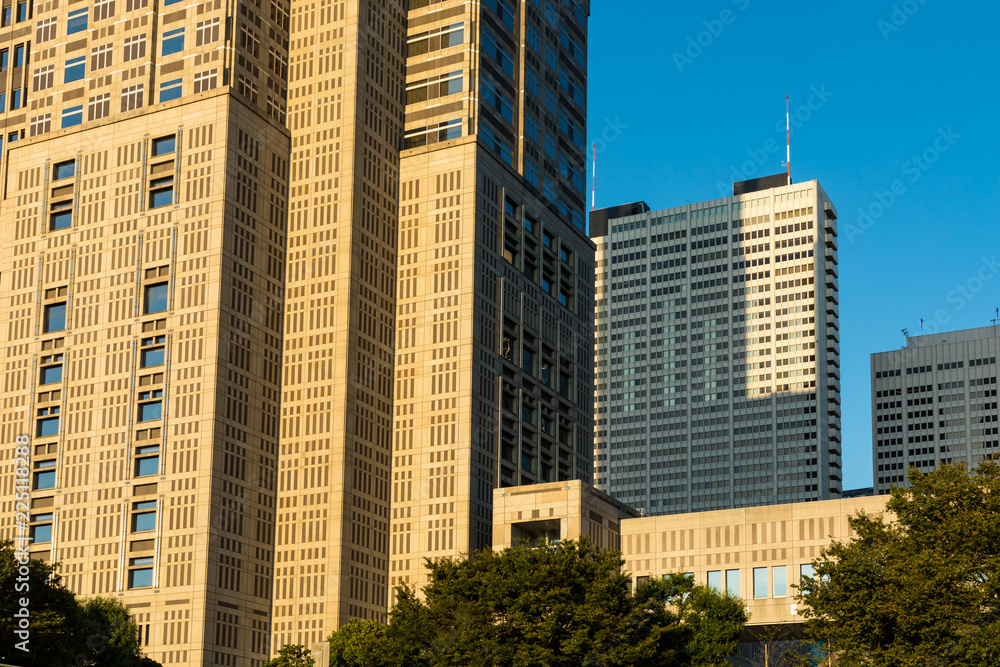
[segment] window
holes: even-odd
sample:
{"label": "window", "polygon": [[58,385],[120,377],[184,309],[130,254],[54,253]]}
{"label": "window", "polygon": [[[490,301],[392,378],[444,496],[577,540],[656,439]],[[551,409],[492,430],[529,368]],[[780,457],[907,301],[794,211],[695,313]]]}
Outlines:
{"label": "window", "polygon": [[67,35],[72,34],[86,30],[88,26],[88,9],[81,9],[73,11],[68,14],[67,27]]}
{"label": "window", "polygon": [[773,597],[782,597],[787,596],[787,568],[784,566],[777,566],[772,568],[773,582]]}
{"label": "window", "polygon": [[160,366],[164,364],[165,340],[166,336],[156,336],[143,339],[141,343],[142,347],[140,354],[141,367],[144,368]]}
{"label": "window", "polygon": [[164,102],[179,99],[182,95],[182,79],[178,78],[173,80],[167,81],[160,84],[159,102]]}
{"label": "window", "polygon": [[142,9],[148,7],[148,0],[126,0],[126,11],[130,12],[138,9]]}
{"label": "window", "polygon": [[220,18],[213,19],[199,22],[196,26],[196,46],[201,46],[215,42],[219,40],[220,32]]}
{"label": "window", "polygon": [[24,66],[25,47],[23,44],[15,47],[14,54],[14,60],[13,67],[15,68]]}
{"label": "window", "polygon": [[428,145],[462,137],[462,119],[454,119],[411,130],[406,133],[404,141],[404,149]]}
{"label": "window", "polygon": [[86,56],[82,56],[65,61],[64,84],[83,79],[85,74],[86,60]]}
{"label": "window", "polygon": [[35,70],[33,77],[33,90],[36,92],[48,89],[52,87],[54,83],[54,65],[46,65]]}
{"label": "window", "polygon": [[147,557],[129,558],[128,589],[147,588],[153,587],[153,573],[154,557],[151,556]]}
{"label": "window", "polygon": [[66,303],[56,303],[44,306],[43,325],[43,332],[46,333],[64,330],[66,321]]}
{"label": "window", "polygon": [[138,421],[142,422],[159,420],[162,416],[162,403],[163,389],[140,392],[138,398],[140,402],[138,409]]}
{"label": "window", "polygon": [[36,43],[44,43],[52,40],[56,38],[56,25],[57,19],[54,17],[39,20],[36,29]]}
{"label": "window", "polygon": [[110,93],[102,93],[88,100],[88,120],[95,120],[107,117],[110,113]]}
{"label": "window", "polygon": [[153,157],[157,157],[169,154],[174,152],[176,138],[175,134],[170,136],[157,138],[152,141],[152,153]]}
{"label": "window", "polygon": [[504,95],[501,91],[498,91],[496,85],[484,76],[481,80],[481,93],[483,102],[489,107],[492,107],[503,119],[509,123],[513,123],[513,105]]}
{"label": "window", "polygon": [[4,71],[8,70],[9,66],[9,49],[0,50],[0,71]]}
{"label": "window", "polygon": [[707,574],[707,583],[708,587],[718,592],[722,592],[722,586],[721,571],[709,571]]}
{"label": "window", "polygon": [[217,68],[214,68],[203,72],[196,73],[194,77],[194,93],[196,94],[217,88]]}
{"label": "window", "polygon": [[767,567],[762,567],[760,568],[753,568],[753,595],[754,599],[768,598]]}
{"label": "window", "polygon": [[10,109],[14,110],[18,109],[22,107],[23,95],[22,89],[18,88],[12,91],[11,96],[11,104]]}
{"label": "window", "polygon": [[[54,206],[59,208],[50,214],[49,231],[56,231],[72,227],[72,202],[66,202]],[[65,304],[61,307],[65,308]]]}
{"label": "window", "polygon": [[239,75],[237,88],[238,92],[246,98],[251,104],[255,104],[257,99],[257,91],[255,83],[250,79],[242,74]]}
{"label": "window", "polygon": [[17,22],[23,22],[28,20],[29,16],[28,7],[28,3],[26,0],[22,0],[17,3],[17,11],[16,18]]}
{"label": "window", "polygon": [[[63,367],[61,363],[60,364],[48,366],[43,366],[40,370],[39,384],[44,385],[60,383],[62,380],[62,375]],[[62,360],[62,355],[58,355],[59,359]]]}
{"label": "window", "polygon": [[800,578],[810,577],[811,578],[815,576],[814,566],[810,563],[800,565]]}
{"label": "window", "polygon": [[51,542],[52,534],[53,513],[39,514],[31,515],[30,538],[32,544]]}
{"label": "window", "polygon": [[36,462],[34,466],[33,485],[33,490],[45,490],[55,488],[56,464],[56,460],[52,460],[40,461]]}
{"label": "window", "polygon": [[[30,136],[35,136],[49,132],[51,129],[51,113],[47,113],[36,117],[32,117],[30,123]],[[17,133],[13,133],[10,137],[10,141],[17,141]]]}
{"label": "window", "polygon": [[740,586],[740,570],[736,569],[726,570],[726,591],[729,596],[737,598],[741,597]]}
{"label": "window", "polygon": [[150,208],[156,208],[173,204],[173,176],[154,179],[150,184]]}
{"label": "window", "polygon": [[406,103],[411,104],[423,102],[458,93],[463,91],[463,71],[455,71],[426,79],[418,80],[408,85],[406,93]]}
{"label": "window", "polygon": [[507,52],[498,42],[496,38],[487,30],[482,30],[482,47],[484,52],[491,56],[498,66],[509,76],[513,76],[514,72],[514,66],[512,57]]}
{"label": "window", "polygon": [[57,163],[53,166],[53,181],[75,177],[75,160],[71,160]]}
{"label": "window", "polygon": [[545,247],[552,248],[553,236],[547,232],[543,232],[542,237],[543,244]]}
{"label": "window", "polygon": [[95,71],[109,67],[113,64],[113,44],[106,44],[95,47],[91,50],[91,71]]}
{"label": "window", "polygon": [[52,407],[38,409],[38,418],[36,428],[36,437],[50,437],[58,435],[59,427],[59,413],[60,409],[57,405]]}
{"label": "window", "polygon": [[127,62],[133,60],[144,58],[146,54],[146,50],[147,36],[145,34],[128,37],[124,41],[124,48],[123,61]]}
{"label": "window", "polygon": [[115,0],[95,0],[93,9],[94,11],[93,18],[95,22],[105,20],[114,16],[115,12]]}
{"label": "window", "polygon": [[159,453],[160,449],[159,445],[152,445],[148,446],[138,447],[136,451],[135,476],[139,477],[155,475],[159,474]]}
{"label": "window", "polygon": [[430,31],[417,34],[410,38],[407,45],[407,53],[409,57],[420,55],[455,46],[464,43],[464,23],[457,23]]}
{"label": "window", "polygon": [[[8,142],[12,143],[18,141],[20,137],[20,131],[15,131],[8,134]],[[50,114],[45,115],[50,117]]]}
{"label": "window", "polygon": [[83,109],[83,105],[77,105],[63,110],[61,128],[65,129],[66,128],[82,124]]}
{"label": "window", "polygon": [[0,24],[4,27],[11,25],[12,19],[12,9],[9,5],[5,7],[3,7],[2,20],[0,20]]}
{"label": "window", "polygon": [[143,107],[144,84],[138,84],[122,89],[121,100],[121,112],[125,112],[137,109]]}
{"label": "window", "polygon": [[167,56],[181,52],[184,48],[184,28],[174,29],[175,30],[166,31],[163,35],[161,56]]}
{"label": "window", "polygon": [[132,532],[141,532],[154,531],[156,527],[156,501],[143,501],[133,503],[132,526]]}
{"label": "window", "polygon": [[563,262],[568,264],[572,264],[572,253],[565,248],[560,248],[560,257]]}
{"label": "window", "polygon": [[259,57],[259,40],[255,32],[245,24],[241,25],[240,46],[251,56],[255,58]]}
{"label": "window", "polygon": [[148,314],[166,311],[167,309],[168,283],[157,283],[159,284],[147,285],[144,289],[144,314]]}

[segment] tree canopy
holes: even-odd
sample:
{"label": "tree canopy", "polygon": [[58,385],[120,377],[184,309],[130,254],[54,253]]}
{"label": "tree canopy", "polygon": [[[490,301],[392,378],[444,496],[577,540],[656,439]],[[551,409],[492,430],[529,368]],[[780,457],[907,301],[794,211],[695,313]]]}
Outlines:
{"label": "tree canopy", "polygon": [[879,667],[965,667],[1000,664],[1000,578],[1000,466],[994,461],[985,461],[971,474],[964,464],[944,465],[926,475],[912,468],[909,473],[910,489],[894,488],[887,506],[893,517],[859,515],[849,520],[856,536],[848,542],[833,542],[814,563],[815,577],[803,579],[798,600],[804,604],[808,635],[838,657],[839,665]]}
{"label": "tree canopy", "polygon": [[281,648],[277,656],[273,659],[265,663],[263,667],[314,667],[315,663],[308,648],[298,644],[294,645],[287,645]]}
{"label": "tree canopy", "polygon": [[631,593],[629,576],[621,571],[623,563],[618,552],[598,550],[588,542],[565,542],[535,547],[519,546],[496,552],[486,549],[461,558],[426,563],[432,575],[421,599],[412,589],[401,586],[387,626],[381,629],[373,622],[350,624],[330,636],[332,664],[355,667],[422,666],[570,667],[583,665],[595,667],[726,665],[725,657],[733,654],[747,618],[743,602],[696,585],[684,574],[651,579]]}
{"label": "tree canopy", "polygon": [[[57,565],[31,558],[24,567],[17,561],[11,541],[0,542],[0,636],[0,662],[30,667],[51,667],[61,665],[72,665],[82,667],[159,667],[159,663],[143,656],[138,637],[138,628],[125,606],[117,599],[96,597],[81,602],[62,584]],[[18,636],[17,631],[22,631],[23,609],[27,610],[27,635]],[[22,607],[22,597],[29,603]]]}

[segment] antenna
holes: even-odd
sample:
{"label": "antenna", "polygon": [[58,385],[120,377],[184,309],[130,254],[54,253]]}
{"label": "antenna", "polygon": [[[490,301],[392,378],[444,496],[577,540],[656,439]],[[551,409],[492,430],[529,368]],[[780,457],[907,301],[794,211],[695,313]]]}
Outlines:
{"label": "antenna", "polygon": [[788,177],[788,185],[792,184],[790,169],[790,128],[789,97],[786,93],[786,162]]}
{"label": "antenna", "polygon": [[592,210],[595,210],[596,206],[596,141],[593,145],[593,165],[592,188]]}
{"label": "antenna", "polygon": [[999,322],[1000,324],[1000,308],[997,308],[996,313],[997,317],[996,318],[991,320],[992,323],[995,327]]}

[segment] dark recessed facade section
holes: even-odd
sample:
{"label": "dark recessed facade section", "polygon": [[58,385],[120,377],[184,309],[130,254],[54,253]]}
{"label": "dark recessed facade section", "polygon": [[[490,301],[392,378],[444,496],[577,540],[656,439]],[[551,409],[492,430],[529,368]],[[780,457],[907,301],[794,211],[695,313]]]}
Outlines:
{"label": "dark recessed facade section", "polygon": [[733,183],[733,196],[741,195],[765,190],[790,185],[788,174],[784,172],[778,174]]}
{"label": "dark recessed facade section", "polygon": [[615,219],[635,215],[645,214],[651,210],[645,202],[640,201],[591,211],[589,215],[589,237],[594,238],[601,237],[607,235],[608,231],[608,220]]}

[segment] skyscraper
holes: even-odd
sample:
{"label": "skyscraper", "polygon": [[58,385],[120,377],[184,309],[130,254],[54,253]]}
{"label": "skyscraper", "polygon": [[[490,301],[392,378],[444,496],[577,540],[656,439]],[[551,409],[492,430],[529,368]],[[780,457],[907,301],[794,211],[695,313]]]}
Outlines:
{"label": "skyscraper", "polygon": [[906,486],[906,471],[912,466],[927,473],[939,464],[963,461],[973,468],[985,458],[995,456],[999,449],[997,394],[999,327],[992,326],[908,338],[905,348],[871,354],[873,471],[876,494],[889,492],[891,486]]}
{"label": "skyscraper", "polygon": [[410,2],[408,18],[405,140],[401,160],[390,573],[390,585],[425,583],[424,557],[439,558],[491,545],[493,488],[500,486],[590,478],[592,449],[593,245],[585,234],[584,207],[587,4],[569,0],[477,1]]}
{"label": "skyscraper", "polygon": [[643,202],[591,212],[590,233],[597,243],[596,346],[596,481],[599,489],[652,515],[836,498],[840,492],[840,393],[836,210],[817,181],[787,185],[785,174],[734,185],[734,196],[652,212]]}
{"label": "skyscraper", "polygon": [[[4,10],[4,94],[3,200],[0,206],[0,310],[5,323],[0,340],[5,365],[0,430],[5,457],[12,465],[15,436],[30,435],[30,555],[61,564],[64,581],[76,594],[119,596],[137,618],[143,646],[163,665],[257,664],[268,656],[270,626],[289,147],[284,122],[283,68],[287,62],[288,4],[241,5],[238,14],[215,2],[186,7],[170,2],[97,0],[93,5],[19,2]],[[4,477],[3,537],[15,537],[13,473]]]}

